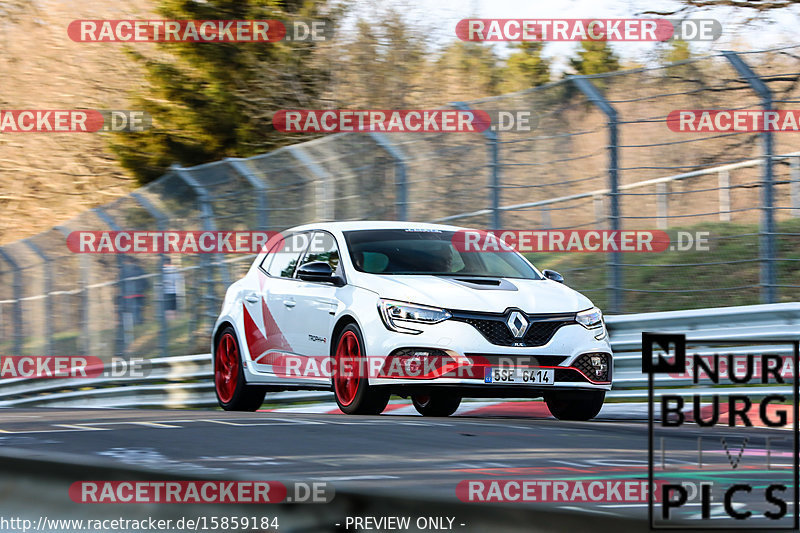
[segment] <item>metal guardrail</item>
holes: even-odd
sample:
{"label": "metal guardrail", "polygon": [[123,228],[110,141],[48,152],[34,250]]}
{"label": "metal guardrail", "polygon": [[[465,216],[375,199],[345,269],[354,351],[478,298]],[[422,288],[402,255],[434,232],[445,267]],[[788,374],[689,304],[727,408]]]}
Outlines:
{"label": "metal guardrail", "polygon": [[[726,353],[766,353],[791,356],[791,347],[783,345],[758,344],[762,341],[791,340],[800,339],[800,302],[700,309],[694,310],[607,316],[606,320],[615,357],[614,389],[608,396],[619,398],[647,398],[647,376],[641,372],[641,332],[685,333],[691,340],[717,339],[749,341],[755,344],[744,347],[724,349]],[[691,379],[660,375],[653,378],[657,387],[678,387],[692,385]],[[693,354],[709,354],[720,351],[710,348],[693,350]],[[769,392],[779,392],[779,388],[771,387]],[[791,386],[782,391],[791,393]],[[751,388],[749,393],[757,393]]]}
{"label": "metal guardrail", "polygon": [[[614,389],[607,395],[611,398],[644,399],[647,395],[647,376],[641,372],[641,335],[643,331],[687,334],[691,340],[724,339],[754,342],[751,346],[727,349],[730,353],[754,352],[791,355],[791,347],[757,343],[768,340],[797,340],[800,336],[800,302],[607,316],[606,320],[615,357]],[[216,406],[210,353],[153,359],[147,378],[46,379],[10,379],[0,381],[0,407],[35,406],[152,407],[182,408]],[[331,392],[309,391],[268,393],[266,403],[285,403],[332,400]],[[657,375],[655,382],[658,387],[679,387],[691,385],[691,379]],[[714,353],[709,349],[696,349],[696,353]],[[771,387],[769,392],[778,392],[779,388]],[[748,392],[757,393],[756,389],[750,388]]]}
{"label": "metal guardrail", "polygon": [[[147,407],[184,408],[217,407],[217,402],[214,391],[212,363],[210,354],[197,354],[146,360],[149,366],[145,377],[54,378],[48,379],[17,378],[0,380],[0,407],[50,406],[55,407],[103,407],[124,408]],[[286,391],[270,394],[265,403],[279,404],[332,399],[332,393],[317,391]]]}

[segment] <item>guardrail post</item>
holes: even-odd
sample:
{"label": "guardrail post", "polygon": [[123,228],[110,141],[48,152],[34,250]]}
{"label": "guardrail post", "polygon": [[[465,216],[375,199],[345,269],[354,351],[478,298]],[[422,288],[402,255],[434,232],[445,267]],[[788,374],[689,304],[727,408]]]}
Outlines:
{"label": "guardrail post", "polygon": [[663,230],[668,228],[668,192],[669,185],[665,182],[659,182],[656,185],[657,217],[657,228]]}
{"label": "guardrail post", "polygon": [[[763,170],[761,207],[762,213],[760,228],[761,292],[762,303],[772,303],[776,301],[776,292],[775,237],[776,230],[774,216],[773,133],[767,128],[761,135],[763,150]],[[761,99],[763,109],[769,111],[773,109],[772,93],[763,81],[735,52],[723,50],[723,54]]]}
{"label": "guardrail post", "polygon": [[46,340],[46,355],[51,356],[56,355],[54,352],[53,326],[54,320],[52,292],[52,280],[51,263],[49,258],[41,249],[37,244],[25,238],[23,242],[37,255],[42,259],[42,267],[44,270],[44,291],[45,311],[44,324]]}
{"label": "guardrail post", "polygon": [[[487,141],[489,160],[489,208],[491,215],[491,229],[499,230],[503,228],[502,223],[500,206],[501,200],[501,183],[499,153],[499,135],[489,127],[482,132]],[[472,109],[465,102],[455,102],[450,105],[462,110],[469,111]]]}
{"label": "guardrail post", "polygon": [[389,142],[385,135],[378,132],[370,132],[370,135],[376,143],[388,153],[395,160],[394,171],[395,197],[395,216],[398,221],[407,221],[407,189],[406,166],[406,157],[399,149]]}
{"label": "guardrail post", "polygon": [[335,200],[333,196],[331,177],[326,170],[316,163],[300,145],[292,145],[285,148],[289,153],[311,172],[316,180],[316,216],[318,221],[322,222],[334,220],[335,214]]}
{"label": "guardrail post", "polygon": [[[164,283],[165,253],[159,253],[159,275],[155,284],[154,282],[155,301],[157,302],[156,311],[160,330],[158,342],[159,350],[162,357],[166,357],[168,350],[168,336],[169,334],[166,316],[166,305],[164,291]],[[129,195],[142,206],[156,221],[157,229],[162,232],[167,231],[168,217],[159,211],[148,199],[137,192],[133,192]]]}
{"label": "guardrail post", "polygon": [[720,221],[727,222],[731,222],[730,174],[728,170],[720,170],[718,174],[719,204],[719,217]]}
{"label": "guardrail post", "polygon": [[[213,270],[215,263],[219,269],[223,283],[227,286],[230,282],[226,267],[220,260],[220,254],[213,253],[214,261],[207,259],[208,254],[200,254],[207,273],[201,277],[203,286],[203,293],[201,297],[204,303],[202,311],[202,315],[210,321],[209,328],[217,318],[218,307],[214,292]],[[189,170],[178,165],[172,165],[171,170],[193,190],[198,200],[203,231],[216,231],[213,211],[208,193],[204,186],[192,176]],[[206,325],[201,323],[200,327]],[[190,336],[194,333],[190,331]]]}
{"label": "guardrail post", "polygon": [[793,217],[800,217],[800,157],[795,156],[790,158],[790,201],[792,209],[789,211]]}
{"label": "guardrail post", "polygon": [[[609,134],[609,143],[608,147],[609,161],[608,173],[609,187],[609,207],[608,218],[611,231],[618,232],[621,228],[621,224],[619,204],[619,194],[618,173],[619,169],[618,154],[618,134],[617,115],[616,111],[587,76],[571,76],[570,78],[575,86],[596,106],[606,115]],[[609,311],[613,313],[621,313],[623,308],[621,252],[617,251],[611,251],[608,263],[609,269],[608,288],[610,292],[609,305]]]}
{"label": "guardrail post", "polygon": [[265,231],[269,229],[269,217],[267,187],[265,183],[254,174],[241,158],[226,158],[224,161],[228,163],[235,171],[238,174],[246,180],[251,187],[257,191],[256,200],[257,219],[258,229]]}
{"label": "guardrail post", "polygon": [[11,267],[13,274],[12,288],[14,297],[14,310],[12,320],[14,325],[13,346],[14,354],[21,355],[23,351],[23,342],[24,336],[23,323],[22,290],[23,284],[21,270],[16,261],[0,246],[0,257]]}
{"label": "guardrail post", "polygon": [[[128,300],[124,295],[131,294],[130,287],[130,281],[126,279],[126,270],[123,256],[119,254],[115,254],[118,272],[117,297],[114,299],[117,319],[115,346],[115,355],[124,356],[126,352],[128,344],[132,338],[133,319]],[[120,227],[116,223],[113,218],[100,207],[92,209],[100,219],[107,224],[112,231],[120,231]]]}

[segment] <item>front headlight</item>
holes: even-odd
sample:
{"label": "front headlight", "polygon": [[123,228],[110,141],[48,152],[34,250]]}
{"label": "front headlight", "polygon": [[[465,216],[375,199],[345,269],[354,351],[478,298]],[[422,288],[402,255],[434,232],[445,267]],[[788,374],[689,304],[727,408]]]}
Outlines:
{"label": "front headlight", "polygon": [[601,311],[598,308],[594,307],[580,312],[576,314],[576,321],[588,330],[595,330],[595,338],[598,340],[603,340],[606,336],[607,333],[605,327]]}
{"label": "front headlight", "polygon": [[587,329],[593,329],[602,327],[602,313],[598,308],[594,307],[577,313],[576,317],[576,321]]}
{"label": "front headlight", "polygon": [[393,331],[416,334],[422,331],[406,327],[407,324],[412,323],[434,324],[449,319],[452,315],[446,310],[438,308],[384,299],[381,299],[378,306],[381,317],[387,328]]}

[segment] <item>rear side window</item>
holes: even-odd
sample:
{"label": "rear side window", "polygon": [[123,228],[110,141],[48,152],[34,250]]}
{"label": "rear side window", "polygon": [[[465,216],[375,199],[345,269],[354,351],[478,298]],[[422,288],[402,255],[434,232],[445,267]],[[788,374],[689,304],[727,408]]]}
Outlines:
{"label": "rear side window", "polygon": [[263,270],[267,272],[272,261],[274,257],[274,253],[281,243],[283,241],[279,241],[271,245],[267,253],[262,260],[260,265]]}
{"label": "rear side window", "polygon": [[283,241],[283,246],[278,246],[276,250],[269,252],[273,257],[267,268],[267,272],[271,277],[292,278],[301,255],[305,250],[308,244],[309,237],[309,233],[301,233],[287,236]]}

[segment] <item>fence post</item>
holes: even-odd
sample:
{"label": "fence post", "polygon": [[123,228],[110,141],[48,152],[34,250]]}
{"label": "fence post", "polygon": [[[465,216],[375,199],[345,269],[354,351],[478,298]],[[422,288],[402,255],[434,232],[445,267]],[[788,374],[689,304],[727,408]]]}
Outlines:
{"label": "fence post", "polygon": [[[217,303],[214,292],[214,280],[213,270],[215,262],[220,271],[222,280],[226,286],[230,283],[226,266],[219,261],[220,254],[214,253],[214,262],[206,258],[207,254],[200,254],[206,270],[201,282],[204,288],[202,296],[204,303],[202,313],[210,322],[209,326],[212,326],[217,317]],[[217,231],[210,199],[204,186],[192,176],[189,170],[178,165],[172,165],[171,170],[193,190],[198,200],[203,231]],[[206,324],[202,323],[198,325],[202,327]]]}
{"label": "fence post", "polygon": [[792,217],[800,217],[800,157],[795,156],[790,158],[790,201],[792,209],[790,210]]}
{"label": "fence post", "polygon": [[[761,286],[761,298],[763,303],[775,303],[776,297],[775,233],[774,210],[774,185],[773,162],[774,153],[772,132],[767,128],[761,135],[763,151],[762,207],[762,214],[759,232],[760,236]],[[763,81],[735,52],[723,50],[723,54],[761,99],[762,107],[768,111],[773,109],[772,93]]]}
{"label": "fence post", "polygon": [[[130,288],[130,282],[127,278],[124,257],[119,254],[115,254],[118,271],[117,296],[115,299],[115,306],[117,317],[117,321],[115,345],[115,355],[124,356],[132,334],[133,319],[128,300],[125,295],[131,293]],[[116,223],[113,218],[100,207],[97,207],[92,210],[112,231],[120,231],[120,227]]]}
{"label": "fence post", "polygon": [[298,145],[291,145],[286,147],[289,153],[311,172],[316,179],[316,190],[317,194],[316,205],[316,216],[319,222],[331,221],[335,219],[335,206],[332,191],[331,175],[319,165],[308,154],[305,150]]}
{"label": "fence post", "polygon": [[13,349],[15,355],[22,355],[24,334],[23,327],[22,286],[23,288],[21,269],[15,260],[0,246],[0,256],[10,266],[13,271],[13,283],[14,307],[15,309],[13,313],[14,335]]}
{"label": "fence post", "polygon": [[395,160],[394,173],[395,195],[395,207],[396,219],[400,221],[404,221],[408,220],[407,207],[408,204],[407,197],[406,157],[399,149],[389,142],[385,135],[378,132],[370,132],[370,135],[376,143],[388,153]]}
{"label": "fence post", "polygon": [[45,311],[44,324],[46,340],[46,353],[50,356],[56,355],[54,352],[54,345],[53,332],[54,320],[52,290],[52,280],[51,263],[47,255],[41,249],[37,244],[25,238],[23,242],[37,255],[42,259],[42,267],[44,270],[44,283]]}
{"label": "fence post", "polygon": [[[489,156],[489,167],[490,171],[489,182],[489,190],[490,194],[489,201],[491,216],[491,229],[499,230],[503,228],[502,223],[500,206],[501,200],[501,182],[499,156],[499,135],[489,127],[482,132],[487,141]],[[455,102],[450,105],[462,110],[469,111],[472,110],[467,103],[461,102]]]}
{"label": "fence post", "polygon": [[730,174],[728,170],[720,170],[718,174],[719,202],[719,217],[720,221],[727,222],[731,222]]}
{"label": "fence post", "polygon": [[668,199],[669,185],[665,182],[660,182],[656,184],[656,189],[657,197],[656,195],[657,207],[657,228],[663,230],[667,229],[668,225]]}
{"label": "fence post", "polygon": [[[79,345],[85,355],[93,355],[93,346],[91,334],[89,326],[90,322],[90,300],[88,287],[90,276],[90,263],[89,254],[79,254],[81,304],[80,317],[80,325],[82,337],[82,343]],[[58,230],[65,238],[69,237],[71,230],[67,227],[57,225],[54,229]]]}
{"label": "fence post", "polygon": [[605,229],[605,225],[607,217],[605,211],[603,200],[603,196],[598,194],[593,196],[593,204],[595,220],[596,226],[600,229]]}
{"label": "fence post", "polygon": [[[158,282],[154,284],[157,307],[156,311],[159,322],[160,333],[158,342],[159,350],[161,357],[166,357],[168,354],[168,337],[169,333],[166,317],[164,286],[165,253],[159,253],[159,271]],[[157,229],[162,232],[167,231],[167,227],[168,217],[162,213],[145,197],[137,192],[132,192],[131,197],[141,205],[156,221]]]}
{"label": "fence post", "polygon": [[552,228],[552,223],[550,213],[550,207],[544,207],[539,210],[540,212],[541,224],[542,228],[546,230]]}
{"label": "fence post", "polygon": [[237,173],[247,181],[249,185],[257,191],[257,203],[256,207],[257,213],[258,229],[265,231],[269,229],[269,215],[268,204],[267,187],[250,169],[241,158],[226,158],[224,161],[228,163]]}
{"label": "fence post", "polygon": [[[606,115],[609,134],[609,144],[608,148],[609,160],[608,178],[609,182],[609,205],[608,216],[611,231],[620,231],[621,225],[619,203],[618,172],[619,168],[617,115],[616,111],[587,76],[571,76],[570,78],[574,84],[586,97]],[[620,251],[611,251],[609,255],[609,288],[610,292],[609,305],[611,313],[621,313],[623,309],[622,278],[621,255]]]}

